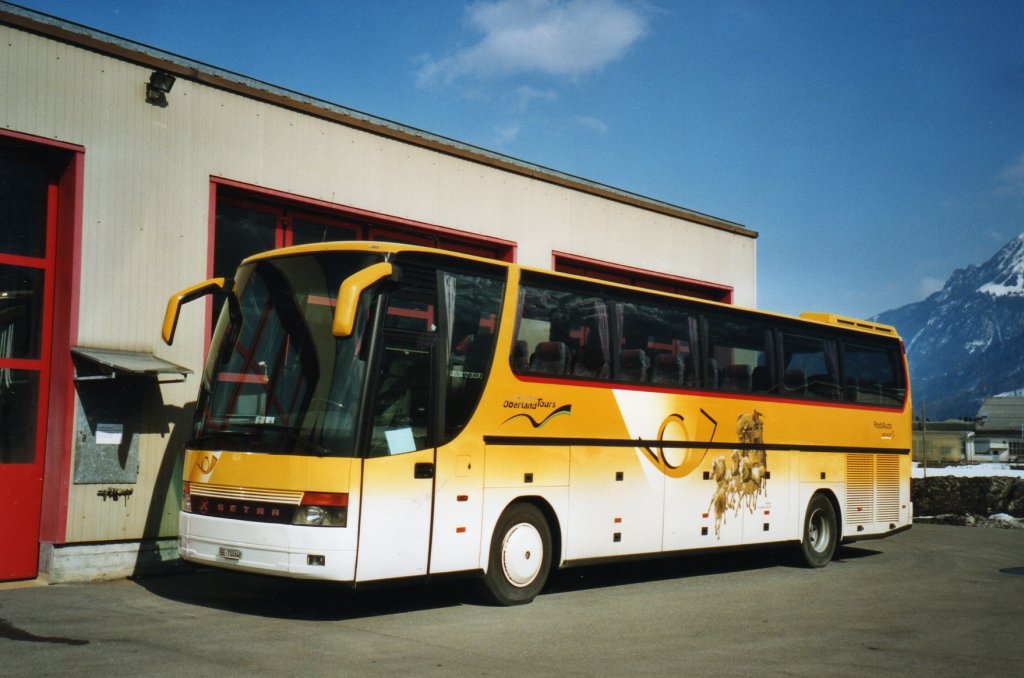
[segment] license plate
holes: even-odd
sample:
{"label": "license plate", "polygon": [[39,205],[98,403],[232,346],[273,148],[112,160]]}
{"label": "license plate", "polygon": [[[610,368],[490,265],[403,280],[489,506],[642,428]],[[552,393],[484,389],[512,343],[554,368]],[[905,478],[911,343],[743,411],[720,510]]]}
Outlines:
{"label": "license plate", "polygon": [[242,556],[242,550],[235,548],[225,547],[219,547],[218,556],[230,560],[240,560]]}

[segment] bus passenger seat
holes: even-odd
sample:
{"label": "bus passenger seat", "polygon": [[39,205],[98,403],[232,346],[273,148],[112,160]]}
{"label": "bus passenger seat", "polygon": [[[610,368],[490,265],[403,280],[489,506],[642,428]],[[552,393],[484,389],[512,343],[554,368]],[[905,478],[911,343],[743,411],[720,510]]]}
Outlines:
{"label": "bus passenger seat", "polygon": [[883,392],[882,385],[875,381],[867,380],[863,380],[858,383],[859,397],[858,395],[858,402],[872,404],[884,404]]}
{"label": "bus passenger seat", "polygon": [[819,398],[834,400],[839,400],[839,389],[832,376],[828,374],[816,374],[808,378],[808,390],[809,394]]}
{"label": "bus passenger seat", "polygon": [[528,344],[526,340],[517,340],[514,344],[511,359],[511,365],[514,372],[519,373],[528,371],[530,362],[529,355]]}
{"label": "bus passenger seat", "polygon": [[793,395],[802,396],[806,395],[806,390],[807,384],[805,375],[802,370],[795,369],[785,370],[784,377],[784,389],[786,393]]}
{"label": "bus passenger seat", "polygon": [[530,362],[530,372],[553,374],[567,374],[569,365],[569,353],[565,343],[556,341],[539,342]]}
{"label": "bus passenger seat", "polygon": [[723,373],[721,379],[721,388],[725,390],[748,392],[751,390],[751,378],[750,367],[745,364],[734,364],[723,368]]}
{"label": "bus passenger seat", "polygon": [[719,375],[717,358],[708,357],[704,368],[705,372],[705,380],[704,387],[713,389],[717,389],[719,386]]}
{"label": "bus passenger seat", "polygon": [[683,384],[684,370],[683,354],[661,353],[655,357],[652,373],[651,382],[657,384],[664,384],[678,386]]}
{"label": "bus passenger seat", "polygon": [[759,366],[754,368],[751,379],[752,391],[760,393],[766,393],[774,391],[770,373],[768,368],[764,366]]}
{"label": "bus passenger seat", "polygon": [[645,352],[641,349],[623,349],[620,354],[620,371],[619,378],[627,381],[642,382],[646,380],[647,373],[649,366],[649,361]]}
{"label": "bus passenger seat", "polygon": [[684,361],[684,368],[682,385],[687,386],[695,386],[695,371],[693,357],[687,354]]}
{"label": "bus passenger seat", "polygon": [[856,402],[859,396],[859,391],[856,379],[849,376],[846,377],[844,388],[844,399],[849,401]]}

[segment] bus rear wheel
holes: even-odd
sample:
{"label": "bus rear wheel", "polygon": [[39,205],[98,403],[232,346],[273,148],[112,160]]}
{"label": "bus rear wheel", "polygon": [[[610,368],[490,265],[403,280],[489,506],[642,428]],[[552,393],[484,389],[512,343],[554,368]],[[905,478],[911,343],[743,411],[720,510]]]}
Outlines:
{"label": "bus rear wheel", "polygon": [[506,606],[530,603],[545,585],[550,571],[551,563],[552,540],[549,526],[541,511],[532,504],[518,503],[508,507],[498,520],[491,542],[487,572],[479,582],[480,592],[491,602]]}
{"label": "bus rear wheel", "polygon": [[800,553],[803,561],[809,568],[820,568],[826,566],[832,559],[836,549],[838,540],[838,533],[836,516],[834,507],[827,497],[821,494],[814,495],[808,505],[805,517],[803,535],[800,546]]}

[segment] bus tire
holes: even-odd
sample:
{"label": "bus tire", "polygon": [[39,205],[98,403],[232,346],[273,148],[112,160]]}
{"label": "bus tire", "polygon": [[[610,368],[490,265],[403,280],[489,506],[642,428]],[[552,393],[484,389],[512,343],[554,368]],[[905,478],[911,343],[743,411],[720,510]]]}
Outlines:
{"label": "bus tire", "polygon": [[549,526],[541,511],[534,505],[527,503],[516,503],[506,509],[497,522],[491,542],[487,573],[478,581],[478,588],[485,598],[496,604],[506,606],[530,603],[545,585],[550,571],[552,554],[552,540]]}
{"label": "bus tire", "polygon": [[803,535],[800,546],[800,553],[803,563],[812,568],[820,568],[826,566],[832,559],[838,543],[838,530],[835,510],[830,500],[824,494],[816,494],[810,499],[805,516]]}

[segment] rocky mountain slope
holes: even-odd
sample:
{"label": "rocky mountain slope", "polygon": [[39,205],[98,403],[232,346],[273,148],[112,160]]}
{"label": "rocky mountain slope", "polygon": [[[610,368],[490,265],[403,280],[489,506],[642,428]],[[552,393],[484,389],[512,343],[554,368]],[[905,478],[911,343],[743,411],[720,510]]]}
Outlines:
{"label": "rocky mountain slope", "polygon": [[986,263],[954,271],[941,290],[921,301],[879,314],[873,319],[896,327],[906,342],[916,413],[920,411],[920,402],[925,401],[929,420],[975,415],[983,397],[1024,389],[1024,233],[1003,247]]}

